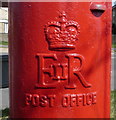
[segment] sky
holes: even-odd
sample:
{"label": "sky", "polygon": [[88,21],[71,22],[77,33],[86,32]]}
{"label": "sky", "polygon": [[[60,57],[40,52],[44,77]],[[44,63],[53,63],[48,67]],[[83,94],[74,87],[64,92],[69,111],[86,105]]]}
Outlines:
{"label": "sky", "polygon": [[116,0],[112,0],[112,4],[113,6],[115,1],[116,3]]}

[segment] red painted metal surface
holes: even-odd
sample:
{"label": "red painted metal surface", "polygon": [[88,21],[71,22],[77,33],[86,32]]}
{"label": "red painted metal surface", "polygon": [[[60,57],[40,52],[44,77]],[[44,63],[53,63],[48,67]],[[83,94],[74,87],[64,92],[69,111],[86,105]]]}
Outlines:
{"label": "red painted metal surface", "polygon": [[9,10],[10,18],[9,22],[10,26],[9,42],[10,62],[10,117],[13,118],[110,118],[110,69],[111,59],[110,61],[111,53],[111,3],[106,2],[106,3],[77,2],[56,2],[50,3],[44,2],[32,3],[26,2],[28,3],[9,3]]}

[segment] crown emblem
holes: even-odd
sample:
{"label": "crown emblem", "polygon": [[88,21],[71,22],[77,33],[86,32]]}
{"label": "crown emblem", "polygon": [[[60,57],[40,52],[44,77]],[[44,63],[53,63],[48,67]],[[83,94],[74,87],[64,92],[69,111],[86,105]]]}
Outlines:
{"label": "crown emblem", "polygon": [[57,21],[53,21],[49,22],[45,25],[45,33],[46,37],[49,47],[50,50],[64,50],[75,49],[76,43],[77,39],[78,41],[78,36],[80,32],[79,29],[80,31],[80,27],[78,23],[74,21],[70,20],[68,22],[67,17],[65,12],[63,12],[59,15],[59,19],[61,20]]}

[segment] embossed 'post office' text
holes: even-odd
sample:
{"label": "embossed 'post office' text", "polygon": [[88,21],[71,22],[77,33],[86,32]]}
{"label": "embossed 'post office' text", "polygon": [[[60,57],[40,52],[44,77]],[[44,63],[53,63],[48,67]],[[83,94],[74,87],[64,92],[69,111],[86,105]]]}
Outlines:
{"label": "embossed 'post office' text", "polygon": [[84,106],[93,105],[97,103],[97,96],[96,92],[90,92],[92,93],[76,94],[65,94],[62,96],[60,97],[62,98],[57,97],[57,95],[47,95],[31,94],[25,94],[25,102],[26,106],[42,107],[53,107],[57,106],[57,100],[58,101],[60,101],[60,104],[58,106],[61,105],[59,106],[66,107],[75,107]]}

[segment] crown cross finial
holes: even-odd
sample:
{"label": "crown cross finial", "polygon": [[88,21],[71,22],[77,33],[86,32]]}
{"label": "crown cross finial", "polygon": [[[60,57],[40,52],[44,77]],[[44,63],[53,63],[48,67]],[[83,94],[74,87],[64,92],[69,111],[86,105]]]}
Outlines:
{"label": "crown cross finial", "polygon": [[68,22],[66,14],[64,11],[59,15],[60,20],[58,21],[54,21],[48,22],[45,26],[45,32],[48,44],[49,44],[49,49],[54,50],[65,50],[74,49],[76,45],[76,41],[78,40],[78,36],[80,32],[79,30],[80,28],[78,23],[74,21],[70,20]]}
{"label": "crown cross finial", "polygon": [[59,19],[60,17],[60,23],[66,23],[67,22],[66,13],[64,11],[60,14]]}

